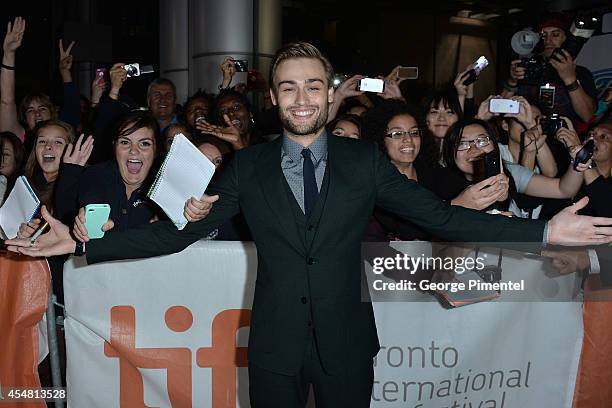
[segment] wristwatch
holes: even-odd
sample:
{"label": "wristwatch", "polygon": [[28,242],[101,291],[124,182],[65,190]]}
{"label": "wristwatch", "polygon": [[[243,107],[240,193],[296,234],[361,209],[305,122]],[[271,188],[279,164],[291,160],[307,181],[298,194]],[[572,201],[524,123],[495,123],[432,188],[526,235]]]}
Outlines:
{"label": "wristwatch", "polygon": [[567,91],[570,92],[577,90],[580,86],[580,84],[579,80],[576,80],[574,81],[568,85],[565,86]]}

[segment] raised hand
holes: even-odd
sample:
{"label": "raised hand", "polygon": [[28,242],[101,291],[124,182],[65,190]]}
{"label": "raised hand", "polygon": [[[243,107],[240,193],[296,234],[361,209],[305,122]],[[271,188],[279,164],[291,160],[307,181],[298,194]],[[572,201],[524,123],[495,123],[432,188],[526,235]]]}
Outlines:
{"label": "raised hand", "polygon": [[92,83],[91,88],[91,102],[92,106],[96,106],[99,102],[104,91],[108,88],[108,84],[103,77],[96,76]]}
{"label": "raised hand", "polygon": [[482,210],[499,201],[503,201],[507,198],[509,183],[508,178],[505,174],[500,174],[486,179],[467,188],[457,197],[451,201],[452,205],[460,206],[477,210]]}
{"label": "raised hand", "polygon": [[74,145],[71,142],[67,147],[63,157],[63,162],[67,164],[75,164],[80,166],[84,166],[92,153],[94,140],[92,135],[88,136],[83,142],[84,134],[81,134]]}
{"label": "raised hand", "polygon": [[5,241],[8,250],[14,252],[35,257],[45,257],[68,254],[74,253],[76,244],[70,235],[69,228],[58,220],[51,216],[45,206],[42,206],[41,212],[42,212],[43,219],[49,223],[50,231],[40,236],[35,242],[31,242],[30,238],[18,238]]}
{"label": "raised hand", "polygon": [[476,118],[481,120],[486,121],[490,120],[493,116],[499,115],[500,114],[490,112],[489,107],[490,100],[494,98],[501,98],[501,96],[497,95],[491,95],[481,103],[478,109],[478,111],[476,115]]}
{"label": "raised hand", "polygon": [[13,24],[9,21],[7,25],[7,32],[4,39],[3,48],[5,54],[13,54],[21,45],[26,26],[25,18],[20,17],[15,17]]}
{"label": "raised hand", "polygon": [[122,63],[115,63],[109,71],[109,75],[111,80],[111,88],[109,92],[109,97],[116,100],[119,98],[119,92],[123,84],[127,78],[127,71],[122,67],[126,64]]}
{"label": "raised hand", "polygon": [[579,139],[578,135],[575,130],[572,122],[566,117],[561,117],[565,122],[568,128],[562,128],[558,130],[555,136],[561,142],[569,149],[573,148],[572,147],[581,145],[580,139]]}
{"label": "raised hand", "polygon": [[570,54],[565,50],[561,49],[562,55],[555,53],[555,58],[550,58],[549,61],[558,74],[565,84],[569,84],[576,81],[576,63]]}
{"label": "raised hand", "polygon": [[524,79],[526,73],[526,69],[524,67],[520,67],[521,59],[511,61],[510,69],[510,75],[508,81],[509,85],[516,86],[520,80]]}
{"label": "raised hand", "polygon": [[213,203],[219,199],[219,195],[210,196],[205,193],[200,200],[193,197],[188,200],[185,204],[184,211],[184,215],[186,219],[190,222],[195,222],[205,218],[209,213],[213,206]]}
{"label": "raised hand", "polygon": [[63,82],[72,82],[71,72],[70,71],[72,66],[73,60],[73,56],[70,54],[72,49],[75,44],[73,40],[65,50],[63,46],[63,41],[61,38],[59,41],[59,67],[60,75],[62,76]]}
{"label": "raised hand", "polygon": [[548,243],[553,245],[576,246],[604,244],[612,242],[612,218],[581,216],[576,213],[585,207],[589,201],[588,197],[584,197],[573,205],[565,208],[551,219],[548,223]]}
{"label": "raised hand", "polygon": [[223,76],[223,81],[221,87],[226,89],[230,85],[234,75],[236,71],[233,58],[230,56],[226,56],[224,60],[220,66]]}
{"label": "raised hand", "polygon": [[[84,242],[89,242],[88,231],[85,225],[86,220],[85,209],[81,207],[78,214],[75,218],[75,221],[73,225],[73,234],[79,241]],[[103,223],[102,230],[105,232],[110,230],[114,227],[114,223],[110,218],[104,225]]]}
{"label": "raised hand", "polygon": [[514,117],[527,129],[531,129],[537,125],[531,106],[527,100],[524,97],[518,96],[511,98],[519,103],[519,114],[506,114],[506,117]]}
{"label": "raised hand", "polygon": [[226,125],[225,127],[211,124],[202,118],[196,125],[197,129],[204,133],[210,134],[231,144],[234,149],[238,150],[246,147],[240,136],[239,129],[232,124],[230,119],[227,114],[223,114],[223,118]]}

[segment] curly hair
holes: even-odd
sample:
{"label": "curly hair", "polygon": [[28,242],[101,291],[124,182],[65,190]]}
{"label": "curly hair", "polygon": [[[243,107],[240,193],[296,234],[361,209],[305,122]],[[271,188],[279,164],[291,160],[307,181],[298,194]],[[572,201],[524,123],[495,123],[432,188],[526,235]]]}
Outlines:
{"label": "curly hair", "polygon": [[407,115],[413,117],[421,129],[423,123],[421,114],[419,110],[403,101],[394,99],[384,100],[366,112],[363,118],[363,122],[361,138],[366,140],[370,140],[376,143],[382,152],[386,154],[385,141],[388,124],[394,117],[401,115]]}

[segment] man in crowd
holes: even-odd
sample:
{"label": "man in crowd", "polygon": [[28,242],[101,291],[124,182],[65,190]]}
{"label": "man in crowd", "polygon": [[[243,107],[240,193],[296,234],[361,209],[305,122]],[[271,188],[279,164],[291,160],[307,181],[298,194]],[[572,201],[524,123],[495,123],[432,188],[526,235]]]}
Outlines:
{"label": "man in crowd", "polygon": [[202,201],[187,205],[188,213],[202,219],[180,231],[170,222],[162,221],[129,231],[107,233],[104,238],[81,243],[73,241],[67,228],[42,210],[52,229],[32,246],[29,240],[7,241],[10,250],[36,256],[68,253],[85,254],[89,263],[155,256],[180,251],[241,210],[248,223],[258,250],[258,270],[249,341],[250,398],[252,407],[304,407],[311,383],[318,406],[343,407],[369,407],[373,378],[373,358],[379,349],[372,305],[361,301],[360,242],[375,205],[400,216],[445,239],[466,241],[547,242],[554,244],[586,243],[595,244],[612,242],[612,219],[578,216],[575,212],[587,203],[585,199],[547,222],[495,216],[446,204],[429,192],[400,174],[372,143],[329,135],[325,132],[329,103],[333,101],[333,71],[330,63],[315,47],[307,43],[295,43],[278,50],[271,67],[272,101],[279,109],[284,134],[274,141],[240,150],[216,183]]}
{"label": "man in crowd", "polygon": [[[546,114],[553,113],[568,117],[577,125],[590,120],[596,109],[596,102],[597,92],[592,74],[586,67],[578,66],[569,52],[561,48],[568,35],[568,25],[561,14],[550,14],[543,17],[538,27],[541,38],[542,50],[540,54],[544,61],[548,61],[549,65],[540,78],[529,81],[525,80],[526,68],[521,65],[521,59],[512,61],[510,69],[510,76],[504,85],[503,97],[509,98],[515,95],[523,96],[539,101],[547,110]],[[548,91],[541,89],[548,84]],[[554,50],[561,49],[560,53]]]}

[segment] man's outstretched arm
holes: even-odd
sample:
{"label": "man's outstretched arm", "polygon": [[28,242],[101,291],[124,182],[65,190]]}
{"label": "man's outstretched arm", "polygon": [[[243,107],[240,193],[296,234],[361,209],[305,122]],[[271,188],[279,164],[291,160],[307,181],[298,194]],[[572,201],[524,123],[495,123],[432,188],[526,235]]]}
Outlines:
{"label": "man's outstretched arm", "polygon": [[612,218],[579,216],[575,213],[588,204],[588,199],[584,198],[572,206],[565,209],[555,216],[546,226],[546,221],[497,216],[461,207],[451,206],[438,199],[435,195],[417,183],[406,180],[382,154],[376,151],[374,161],[377,197],[376,204],[381,207],[424,228],[438,237],[452,241],[475,242],[542,242],[561,245],[594,245],[612,242]]}
{"label": "man's outstretched arm", "polygon": [[[194,242],[205,236],[211,231],[239,212],[238,195],[237,161],[236,159],[225,169],[218,182],[210,187],[210,194],[218,194],[219,198],[214,204],[210,212],[206,218],[194,223],[188,223],[184,230],[179,230],[169,221],[161,221],[120,232],[107,232],[103,238],[88,241],[85,245],[85,253],[90,264],[113,260],[146,258],[179,252]],[[76,244],[69,234],[69,228],[53,218],[45,211],[45,219],[49,222],[51,229],[49,233],[43,235],[33,246],[28,239],[17,239],[6,241],[9,250],[32,256],[49,256],[74,253]]]}

